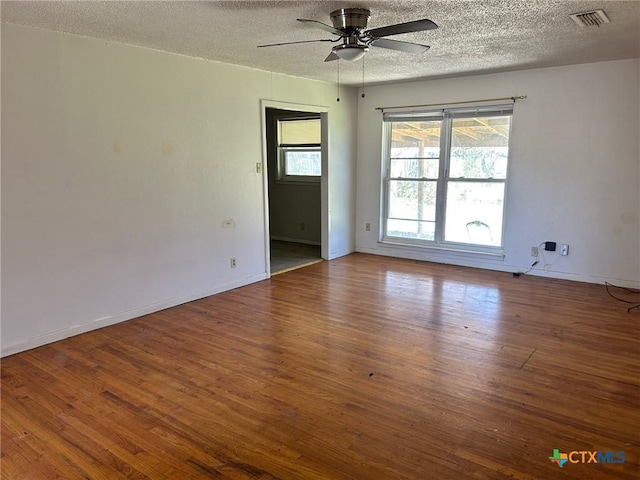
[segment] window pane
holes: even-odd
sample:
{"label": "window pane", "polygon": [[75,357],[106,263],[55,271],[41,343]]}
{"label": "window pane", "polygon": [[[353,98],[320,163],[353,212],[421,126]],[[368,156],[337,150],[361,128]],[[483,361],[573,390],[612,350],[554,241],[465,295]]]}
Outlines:
{"label": "window pane", "polygon": [[321,152],[317,151],[293,151],[289,150],[284,152],[285,175],[292,176],[321,176]]}
{"label": "window pane", "polygon": [[320,119],[305,119],[303,120],[283,120],[279,121],[280,137],[280,144],[289,145],[298,145],[321,144],[321,126]]}
{"label": "window pane", "polygon": [[391,125],[391,158],[439,158],[440,154],[440,137],[441,121],[425,121],[421,122],[393,122]]}
{"label": "window pane", "polygon": [[391,159],[390,178],[428,178],[437,179],[439,174],[439,159],[416,159],[405,158],[401,159]]}
{"label": "window pane", "polygon": [[446,210],[445,241],[476,244],[490,246],[500,246],[502,235],[504,188],[504,182],[489,182],[477,183],[452,181],[448,183]]}
{"label": "window pane", "polygon": [[387,236],[425,240],[433,241],[435,236],[435,222],[429,222],[423,221],[387,219]]}
{"label": "window pane", "polygon": [[496,117],[460,118],[452,120],[452,131],[449,178],[488,178],[505,179],[507,171],[508,146],[511,116],[498,116]]}
{"label": "window pane", "polygon": [[435,181],[400,181],[390,180],[389,217],[393,218],[423,220],[435,220],[436,188],[437,185]]}

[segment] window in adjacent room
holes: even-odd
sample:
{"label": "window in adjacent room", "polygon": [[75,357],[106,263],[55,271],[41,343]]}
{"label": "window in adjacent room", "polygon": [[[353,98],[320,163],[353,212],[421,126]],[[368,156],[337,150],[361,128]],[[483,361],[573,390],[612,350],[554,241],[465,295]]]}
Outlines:
{"label": "window in adjacent room", "polygon": [[509,146],[513,105],[501,105],[419,112],[385,112],[383,118],[386,144],[384,190],[385,203],[382,238],[384,242],[446,247],[454,249],[498,252],[502,249]]}
{"label": "window in adjacent room", "polygon": [[295,182],[320,182],[322,166],[321,157],[321,121],[319,116],[305,117],[282,118],[278,120],[278,179],[282,181]]}

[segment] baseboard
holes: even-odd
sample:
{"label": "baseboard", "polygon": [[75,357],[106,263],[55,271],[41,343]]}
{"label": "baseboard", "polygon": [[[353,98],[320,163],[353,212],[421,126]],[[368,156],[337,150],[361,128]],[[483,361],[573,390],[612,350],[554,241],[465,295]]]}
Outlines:
{"label": "baseboard", "polygon": [[328,259],[328,260],[332,260],[337,258],[355,253],[355,249],[352,249],[348,250],[343,250],[331,252],[329,252]]}
{"label": "baseboard", "polygon": [[25,340],[2,348],[0,354],[1,358],[77,335],[133,319],[145,315],[203,298],[257,282],[267,278],[266,272],[254,276],[217,286],[211,290],[203,291],[184,296],[171,299],[91,321],[86,323],[59,330]]}
{"label": "baseboard", "polygon": [[299,239],[287,237],[275,236],[270,236],[271,241],[272,240],[288,242],[305,244],[318,246],[322,245],[320,241],[309,240],[303,239]]}
{"label": "baseboard", "polygon": [[[492,261],[479,261],[474,259],[454,258],[450,257],[445,259],[426,256],[424,254],[406,249],[399,250],[397,249],[382,250],[373,248],[363,247],[356,247],[356,252],[398,258],[403,258],[421,261],[460,266],[513,273],[525,271],[529,269],[522,266],[506,264],[500,261],[490,262]],[[640,281],[611,278],[582,274],[549,270],[533,269],[527,275],[599,284],[611,283],[622,287],[640,289]]]}
{"label": "baseboard", "polygon": [[[526,275],[538,276],[547,278],[551,278],[583,282],[603,285],[607,283],[622,287],[636,289],[640,289],[640,281],[627,280],[614,278],[572,273],[547,270],[536,270],[534,269]],[[515,268],[513,271],[517,271]]]}

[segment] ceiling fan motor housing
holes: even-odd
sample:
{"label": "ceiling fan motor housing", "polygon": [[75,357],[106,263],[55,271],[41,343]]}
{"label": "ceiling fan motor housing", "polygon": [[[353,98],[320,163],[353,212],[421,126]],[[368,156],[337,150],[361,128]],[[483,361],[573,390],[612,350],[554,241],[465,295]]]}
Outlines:
{"label": "ceiling fan motor housing", "polygon": [[341,9],[331,12],[330,17],[334,27],[347,33],[354,33],[366,29],[370,16],[370,12],[368,9],[358,8],[348,8],[344,9]]}

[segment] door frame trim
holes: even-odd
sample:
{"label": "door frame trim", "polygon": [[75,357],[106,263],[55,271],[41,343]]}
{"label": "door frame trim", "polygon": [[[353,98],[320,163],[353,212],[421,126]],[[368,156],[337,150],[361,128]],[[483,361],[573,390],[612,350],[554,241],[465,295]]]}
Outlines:
{"label": "door frame trim", "polygon": [[321,123],[321,142],[322,170],[320,190],[321,194],[321,256],[324,260],[328,260],[329,244],[329,183],[329,164],[330,160],[329,151],[329,107],[316,105],[300,104],[262,99],[260,100],[262,155],[263,197],[265,260],[265,269],[267,278],[271,278],[269,223],[269,183],[267,153],[267,138],[266,109],[268,108],[316,113],[320,113]]}

